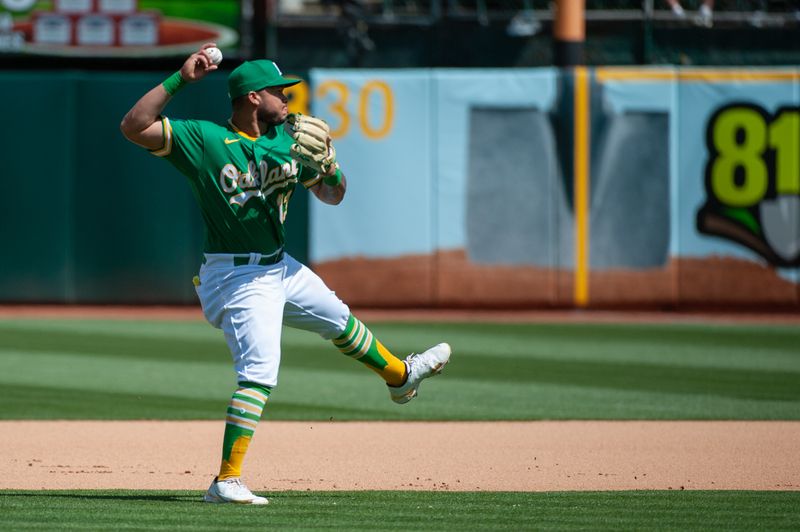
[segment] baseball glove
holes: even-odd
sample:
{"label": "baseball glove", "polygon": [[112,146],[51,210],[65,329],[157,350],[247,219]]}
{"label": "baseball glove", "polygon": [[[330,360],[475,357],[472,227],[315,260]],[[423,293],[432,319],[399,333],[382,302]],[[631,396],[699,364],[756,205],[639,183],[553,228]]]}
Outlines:
{"label": "baseball glove", "polygon": [[288,120],[292,127],[292,136],[295,142],[290,149],[291,157],[312,168],[322,175],[330,175],[338,166],[336,159],[336,153],[331,141],[329,125],[324,121],[315,117],[298,114],[289,115]]}

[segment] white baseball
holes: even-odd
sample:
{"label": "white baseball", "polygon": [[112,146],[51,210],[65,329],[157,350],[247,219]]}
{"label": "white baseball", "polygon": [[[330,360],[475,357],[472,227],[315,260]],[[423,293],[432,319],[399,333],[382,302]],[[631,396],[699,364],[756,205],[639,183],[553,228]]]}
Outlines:
{"label": "white baseball", "polygon": [[204,50],[213,65],[217,65],[221,63],[223,57],[222,53],[219,48],[215,47],[209,47]]}

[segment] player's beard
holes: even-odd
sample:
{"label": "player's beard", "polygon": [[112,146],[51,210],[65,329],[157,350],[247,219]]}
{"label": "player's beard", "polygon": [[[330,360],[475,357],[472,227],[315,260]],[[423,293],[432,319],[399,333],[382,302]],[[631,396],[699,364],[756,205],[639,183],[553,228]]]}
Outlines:
{"label": "player's beard", "polygon": [[271,112],[267,110],[262,108],[257,108],[257,120],[262,123],[266,124],[268,126],[277,126],[282,124],[286,121],[288,114],[284,112],[283,108],[280,112]]}

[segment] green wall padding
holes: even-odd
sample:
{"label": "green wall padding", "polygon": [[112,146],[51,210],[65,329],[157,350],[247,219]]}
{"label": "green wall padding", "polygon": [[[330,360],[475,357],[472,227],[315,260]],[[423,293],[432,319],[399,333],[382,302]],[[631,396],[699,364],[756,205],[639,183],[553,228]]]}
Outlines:
{"label": "green wall padding", "polygon": [[[200,264],[203,234],[202,221],[186,182],[174,168],[127,141],[118,130],[122,117],[140,96],[165,78],[169,73],[0,72],[0,101],[5,102],[0,136],[5,170],[0,176],[5,194],[0,197],[0,238],[3,242],[0,302],[110,303],[196,303],[191,279]],[[230,113],[225,72],[186,87],[167,107],[165,114],[177,118],[192,117],[224,122]],[[292,204],[288,251],[300,261],[307,261],[307,198],[298,193]]]}

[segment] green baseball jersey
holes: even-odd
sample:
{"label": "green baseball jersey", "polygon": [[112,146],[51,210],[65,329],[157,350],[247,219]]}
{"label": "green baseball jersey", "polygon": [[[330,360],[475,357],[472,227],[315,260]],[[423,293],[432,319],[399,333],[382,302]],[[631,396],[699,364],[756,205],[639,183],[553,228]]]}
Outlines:
{"label": "green baseball jersey", "polygon": [[261,137],[254,138],[239,130],[230,122],[225,126],[202,120],[172,120],[162,117],[164,143],[162,149],[151,151],[154,155],[165,158],[187,177],[202,214],[206,230],[205,253],[255,253],[270,254],[283,247],[285,240],[284,223],[292,194],[298,181],[308,188],[316,184],[321,178],[313,169],[307,168],[291,158],[289,152],[293,139],[283,126],[277,126]]}

